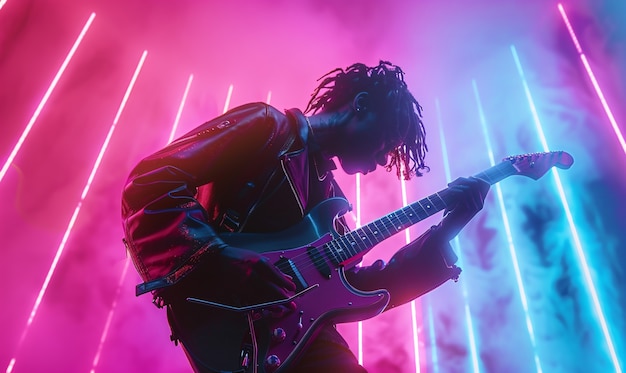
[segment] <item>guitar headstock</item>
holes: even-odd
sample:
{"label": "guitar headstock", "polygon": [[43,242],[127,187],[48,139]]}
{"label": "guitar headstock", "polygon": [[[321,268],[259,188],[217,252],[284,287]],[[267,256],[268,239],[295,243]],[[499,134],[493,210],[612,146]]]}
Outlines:
{"label": "guitar headstock", "polygon": [[568,153],[564,151],[549,151],[551,152],[534,153],[512,156],[503,159],[503,161],[508,161],[512,163],[513,167],[517,170],[517,174],[529,177],[536,180],[543,176],[549,169],[555,166],[562,169],[566,169],[570,168],[574,161],[572,156]]}

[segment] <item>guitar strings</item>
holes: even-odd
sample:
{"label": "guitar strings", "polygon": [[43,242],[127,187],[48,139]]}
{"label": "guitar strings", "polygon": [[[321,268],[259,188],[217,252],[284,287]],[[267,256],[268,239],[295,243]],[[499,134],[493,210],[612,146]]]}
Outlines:
{"label": "guitar strings", "polygon": [[[362,253],[366,253],[379,243],[406,228],[404,224],[412,225],[448,207],[452,201],[452,192],[447,188],[408,205],[362,227],[348,232],[312,249],[317,251],[318,255],[311,256],[307,251],[286,259],[293,264],[302,277],[312,269],[319,272],[318,267],[327,266],[327,262],[331,263],[332,270],[336,268],[342,263]],[[482,179],[492,184],[516,172],[511,170],[512,161],[516,162],[532,160],[532,154],[506,159],[501,163],[473,176]],[[382,234],[381,239],[376,242],[369,237],[378,237],[378,233],[382,232],[381,226],[386,231]],[[428,203],[435,207],[432,211],[429,205],[425,208],[423,203]],[[418,205],[422,209],[418,211],[414,210]],[[419,211],[423,212],[426,216],[421,217]],[[438,205],[437,199],[441,202],[444,206]],[[417,216],[418,220],[413,221]],[[365,230],[369,230],[369,235]]]}
{"label": "guitar strings", "polygon": [[[377,244],[406,228],[405,224],[411,225],[433,215],[446,207],[449,203],[450,192],[445,189],[385,216],[360,228],[348,232],[312,249],[317,250],[320,255],[310,255],[307,251],[286,259],[292,262],[300,274],[304,274],[313,269],[317,272],[319,266],[326,265],[328,260],[334,269],[342,263],[360,254],[370,250]],[[421,209],[422,214],[415,210],[418,205]],[[380,240],[373,240],[370,238],[377,238],[382,233]],[[430,203],[425,207],[421,204],[427,201]],[[435,196],[441,202],[436,202]],[[430,206],[435,207],[431,211]]]}

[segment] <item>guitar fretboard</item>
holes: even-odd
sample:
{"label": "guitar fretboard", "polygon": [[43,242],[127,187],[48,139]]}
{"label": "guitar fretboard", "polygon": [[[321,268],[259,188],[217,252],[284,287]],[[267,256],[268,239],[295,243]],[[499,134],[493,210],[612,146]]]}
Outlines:
{"label": "guitar fretboard", "polygon": [[[362,255],[384,240],[425,219],[445,209],[455,202],[452,194],[447,188],[395,211],[333,240],[324,245],[324,252],[336,266],[358,255]],[[517,172],[511,161],[506,160],[474,176],[491,184],[494,184]]]}

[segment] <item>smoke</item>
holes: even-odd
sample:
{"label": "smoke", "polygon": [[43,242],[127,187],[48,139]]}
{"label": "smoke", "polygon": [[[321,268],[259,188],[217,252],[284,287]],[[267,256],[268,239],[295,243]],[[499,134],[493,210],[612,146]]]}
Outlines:
{"label": "smoke", "polygon": [[[446,187],[435,104],[439,99],[453,177],[471,175],[490,166],[472,82],[476,82],[495,157],[540,150],[541,146],[510,48],[516,48],[551,148],[569,150],[577,159],[572,169],[561,173],[603,299],[616,299],[607,312],[610,325],[623,326],[625,301],[616,285],[623,281],[623,234],[623,155],[554,3],[538,0],[519,2],[445,0],[441,1],[233,1],[221,3],[186,0],[82,2],[71,1],[8,1],[0,12],[0,154],[7,158],[91,12],[97,16],[0,186],[3,200],[0,271],[10,280],[0,293],[9,306],[0,324],[6,335],[0,343],[0,365],[17,356],[15,371],[86,371],[90,369],[112,304],[118,300],[97,371],[189,371],[182,351],[170,342],[164,311],[151,306],[149,296],[135,298],[133,287],[139,280],[132,266],[117,292],[125,261],[119,212],[120,195],[129,170],[142,158],[166,144],[189,75],[195,76],[181,119],[178,135],[221,113],[229,86],[234,85],[231,107],[251,101],[265,101],[270,90],[276,108],[304,107],[319,77],[337,67],[388,60],[403,67],[410,88],[424,108],[430,151],[427,160],[433,171],[407,184],[409,198],[420,198]],[[582,366],[607,368],[608,363],[570,239],[569,230],[549,176],[538,181],[511,179],[502,184],[536,327],[538,356],[547,361],[546,371]],[[507,249],[494,189],[484,210],[461,235],[465,282],[477,328],[481,363],[489,371],[532,369],[532,351]],[[564,4],[619,125],[626,122],[622,103],[626,94],[626,27],[624,2],[575,0]],[[412,371],[413,348],[408,307],[367,322],[366,364],[373,371]],[[448,284],[432,293],[436,339],[431,342],[423,331],[423,343],[438,352],[442,371],[455,371],[470,358],[461,312],[463,302],[458,288]],[[143,50],[149,53],[112,137],[25,342],[17,347],[20,335],[123,98]],[[363,178],[363,224],[399,207],[401,199],[395,176],[382,172]],[[386,259],[404,242],[400,236],[378,247],[364,260]],[[355,203],[354,178],[337,175],[349,199]],[[414,238],[437,219],[433,218],[411,233]],[[349,344],[356,350],[355,333],[347,332]],[[423,365],[436,364],[424,356]]]}

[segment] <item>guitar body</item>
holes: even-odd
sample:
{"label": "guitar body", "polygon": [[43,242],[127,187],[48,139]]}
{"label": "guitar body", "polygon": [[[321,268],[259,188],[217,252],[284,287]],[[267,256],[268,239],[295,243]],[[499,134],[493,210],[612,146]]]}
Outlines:
{"label": "guitar body", "polygon": [[[229,305],[206,302],[210,323],[214,323],[213,344],[220,350],[208,353],[215,356],[210,365],[220,372],[254,372],[253,359],[257,362],[257,371],[279,373],[298,359],[311,341],[325,325],[363,320],[379,314],[389,302],[389,293],[385,290],[365,292],[352,287],[346,280],[343,265],[334,263],[320,248],[338,236],[333,226],[334,219],[348,210],[349,206],[346,200],[339,198],[331,198],[318,205],[298,224],[282,232],[266,234],[235,233],[222,235],[223,240],[230,245],[255,251],[261,253],[285,273],[292,277],[297,286],[296,293],[303,292],[293,300],[297,305],[296,309],[279,318],[267,315],[269,307],[258,305],[236,309],[227,309]],[[248,317],[249,312],[253,320],[254,330],[250,331]],[[256,355],[253,348],[252,337],[258,345]],[[243,360],[248,360],[248,367],[242,367]]]}

